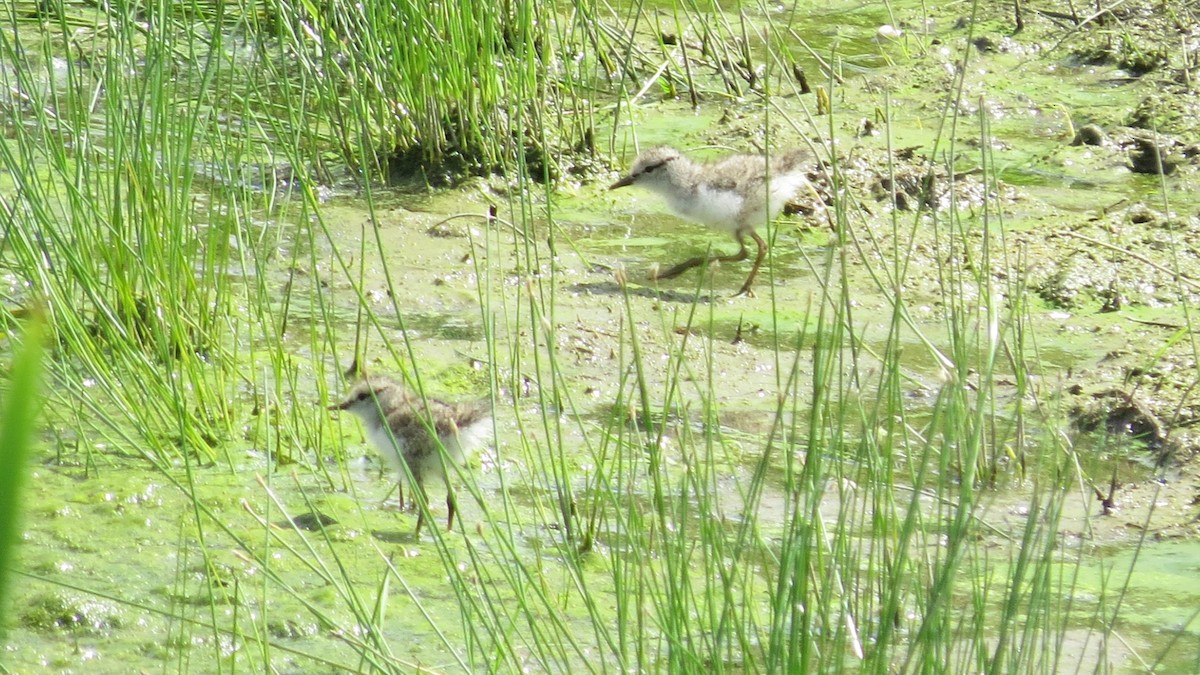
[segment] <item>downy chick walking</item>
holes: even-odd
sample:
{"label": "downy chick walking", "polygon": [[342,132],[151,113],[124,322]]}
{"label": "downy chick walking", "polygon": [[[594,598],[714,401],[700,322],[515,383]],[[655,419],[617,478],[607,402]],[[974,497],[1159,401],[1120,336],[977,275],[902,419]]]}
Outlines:
{"label": "downy chick walking", "polygon": [[[417,499],[427,504],[424,482],[431,478],[441,478],[446,485],[448,514],[447,529],[452,529],[456,503],[451,481],[454,469],[446,464],[438,447],[438,440],[445,450],[445,461],[458,466],[464,465],[476,451],[491,439],[492,415],[489,402],[450,403],[427,397],[428,408],[419,396],[407,390],[404,385],[389,378],[372,376],[356,384],[342,403],[330,406],[329,410],[344,410],[355,414],[362,420],[367,436],[399,478],[400,504],[404,508],[404,485],[412,479],[411,488],[418,492]],[[418,507],[418,520],[414,537],[419,536],[424,520],[424,510]],[[431,433],[430,423],[437,438]]]}
{"label": "downy chick walking", "polygon": [[736,295],[753,295],[752,287],[767,252],[767,245],[755,230],[780,214],[786,204],[807,182],[805,167],[811,163],[811,155],[804,149],[795,149],[772,155],[769,163],[763,155],[732,155],[710,164],[696,163],[671,147],[656,147],[637,156],[629,174],[611,185],[610,190],[633,185],[642,186],[663,196],[673,211],[680,216],[732,234],[741,246],[738,253],[726,256],[696,257],[678,264],[664,272],[650,275],[652,279],[671,279],[694,267],[714,261],[735,263],[749,256],[744,238],[751,237],[757,245],[757,254],[749,276]]}

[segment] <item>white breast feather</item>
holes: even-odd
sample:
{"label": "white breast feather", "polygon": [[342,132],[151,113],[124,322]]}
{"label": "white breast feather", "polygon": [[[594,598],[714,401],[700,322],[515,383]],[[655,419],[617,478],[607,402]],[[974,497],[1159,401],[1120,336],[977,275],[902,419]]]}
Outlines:
{"label": "white breast feather", "polygon": [[697,186],[697,191],[694,197],[676,198],[671,199],[671,206],[680,215],[697,221],[716,229],[734,232],[739,226],[737,220],[741,212],[744,200],[741,195],[728,190],[714,189],[703,183]]}
{"label": "white breast feather", "polygon": [[382,456],[386,464],[399,476],[401,480],[407,483],[407,477],[404,469],[402,456],[403,452],[403,440],[392,435],[387,428],[381,425],[373,425],[368,432],[369,440]]}

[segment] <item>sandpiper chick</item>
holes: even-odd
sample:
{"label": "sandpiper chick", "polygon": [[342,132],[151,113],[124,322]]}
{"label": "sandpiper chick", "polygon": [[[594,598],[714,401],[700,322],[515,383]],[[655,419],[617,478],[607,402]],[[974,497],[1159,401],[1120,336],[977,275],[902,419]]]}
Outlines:
{"label": "sandpiper chick", "polygon": [[[407,390],[402,384],[384,377],[373,376],[356,384],[342,403],[330,406],[329,410],[344,410],[356,414],[363,422],[367,435],[386,461],[399,474],[400,506],[404,507],[404,487],[410,476],[418,499],[427,504],[424,482],[427,478],[440,477],[446,483],[448,515],[447,530],[452,528],[456,505],[451,479],[453,469],[443,463],[443,455],[438,448],[438,439],[445,450],[445,461],[463,466],[472,454],[490,439],[492,427],[490,405],[485,401],[466,403],[450,403],[427,397],[428,408],[424,404],[421,397]],[[419,536],[424,519],[424,510],[419,508],[415,536]],[[437,436],[436,440],[430,432],[430,422]]]}
{"label": "sandpiper chick", "polygon": [[632,185],[643,186],[665,197],[673,211],[681,216],[733,234],[741,247],[735,255],[691,258],[665,271],[651,275],[651,279],[670,279],[694,267],[714,261],[737,262],[749,257],[744,237],[749,236],[757,243],[758,251],[750,274],[737,294],[753,296],[752,286],[766,254],[767,245],[754,229],[781,214],[786,203],[807,181],[803,167],[810,161],[810,154],[801,148],[771,155],[769,167],[766,157],[759,155],[732,155],[711,164],[694,163],[674,148],[658,147],[644,152],[637,157],[629,174],[611,185],[610,190]]}

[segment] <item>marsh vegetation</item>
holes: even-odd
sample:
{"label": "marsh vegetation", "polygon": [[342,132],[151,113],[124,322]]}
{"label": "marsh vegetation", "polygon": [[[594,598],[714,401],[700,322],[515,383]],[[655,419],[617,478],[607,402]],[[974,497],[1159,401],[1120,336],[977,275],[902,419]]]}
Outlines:
{"label": "marsh vegetation", "polygon": [[[10,670],[547,671],[1183,672],[1200,670],[1196,438],[1198,217],[1194,75],[1198,20],[1188,2],[1126,2],[1107,9],[1075,3],[744,3],[739,6],[572,2],[82,3],[8,2],[0,35],[0,203],[5,425],[0,450],[0,525],[25,532],[15,548],[0,535],[0,563],[11,553],[3,667]],[[817,158],[789,215],[759,230],[772,243],[753,298],[732,298],[747,269],[716,264],[662,283],[646,280],[653,266],[732,247],[727,235],[672,219],[653,195],[605,192],[639,149],[663,142],[699,158],[804,146]],[[380,464],[354,420],[326,412],[361,371],[395,375],[420,395],[490,400],[496,443],[458,476],[456,528],[411,534],[417,514],[396,512]],[[35,421],[30,404],[40,362],[42,407]]]}

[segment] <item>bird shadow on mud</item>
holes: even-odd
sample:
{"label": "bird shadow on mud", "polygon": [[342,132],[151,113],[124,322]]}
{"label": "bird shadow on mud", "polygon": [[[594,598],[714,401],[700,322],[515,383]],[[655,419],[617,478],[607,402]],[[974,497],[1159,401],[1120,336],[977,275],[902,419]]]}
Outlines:
{"label": "bird shadow on mud", "polygon": [[688,304],[696,303],[703,304],[710,304],[716,299],[716,294],[697,294],[654,288],[627,283],[624,290],[616,281],[576,283],[566,289],[575,293],[595,295],[622,295],[626,293],[631,296],[642,297],[652,300]]}

